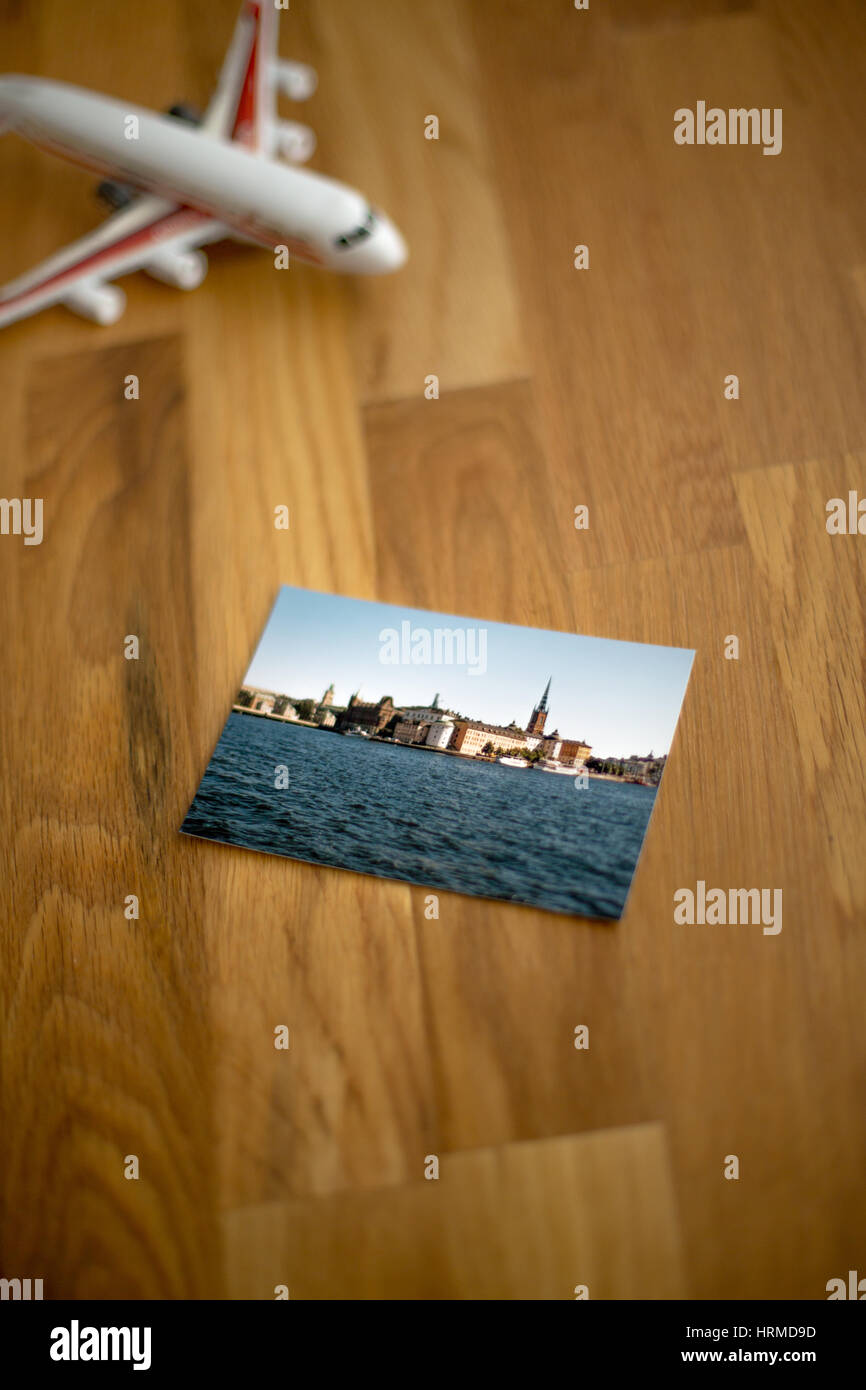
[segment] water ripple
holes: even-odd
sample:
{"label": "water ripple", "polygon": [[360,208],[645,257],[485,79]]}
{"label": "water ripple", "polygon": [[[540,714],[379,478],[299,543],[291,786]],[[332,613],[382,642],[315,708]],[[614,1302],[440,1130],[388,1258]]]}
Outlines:
{"label": "water ripple", "polygon": [[[389,744],[375,743],[232,713],[182,827],[186,833],[317,863],[395,878],[422,886],[535,905],[559,912],[600,917],[620,916],[655,799],[654,789],[593,780],[587,789],[577,789],[572,779],[469,761]],[[288,767],[288,788],[274,788],[276,765]]]}

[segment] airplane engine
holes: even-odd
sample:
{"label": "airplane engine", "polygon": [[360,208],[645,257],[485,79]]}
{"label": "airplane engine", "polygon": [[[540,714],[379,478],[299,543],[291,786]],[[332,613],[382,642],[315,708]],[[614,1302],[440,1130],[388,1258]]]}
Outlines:
{"label": "airplane engine", "polygon": [[91,321],[104,326],[117,322],[123,314],[126,304],[126,295],[121,289],[113,285],[94,283],[83,283],[72,288],[62,301],[70,310]]}
{"label": "airplane engine", "polygon": [[292,100],[301,101],[308,99],[315,92],[318,80],[316,71],[306,64],[284,60],[277,60],[274,65],[276,83],[282,94]]}
{"label": "airplane engine", "polygon": [[316,149],[316,135],[310,127],[296,122],[280,121],[276,127],[276,142],[279,152],[283,158],[292,163],[305,163]]}
{"label": "airplane engine", "polygon": [[173,287],[188,290],[197,288],[205,277],[208,267],[207,257],[199,250],[181,251],[165,250],[152,257],[143,268],[154,278]]}

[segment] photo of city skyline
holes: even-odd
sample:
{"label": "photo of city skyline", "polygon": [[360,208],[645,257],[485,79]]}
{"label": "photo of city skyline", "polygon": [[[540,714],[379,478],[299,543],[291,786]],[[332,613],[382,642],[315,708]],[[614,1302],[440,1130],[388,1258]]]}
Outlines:
{"label": "photo of city skyline", "polygon": [[[425,705],[438,689],[441,703],[494,723],[508,724],[533,707],[541,685],[551,676],[551,711],[554,721],[576,735],[588,737],[598,754],[619,758],[652,750],[658,755],[669,751],[693,657],[692,651],[489,622],[284,586],[280,591],[247,672],[244,683],[279,693],[316,698],[333,684],[336,703],[345,703],[356,690],[368,700],[387,694],[409,705]],[[412,644],[402,641],[406,623],[414,630],[464,632],[467,662],[432,661],[436,645],[431,641],[431,661],[412,663]],[[391,651],[381,633],[395,630],[406,661],[389,662]],[[326,641],[316,640],[326,625]],[[484,671],[478,657],[486,656]]]}
{"label": "photo of city skyline", "polygon": [[181,829],[191,835],[430,887],[602,917],[621,916],[670,748],[694,654],[689,651],[493,623],[287,587],[280,592],[214,754]]}

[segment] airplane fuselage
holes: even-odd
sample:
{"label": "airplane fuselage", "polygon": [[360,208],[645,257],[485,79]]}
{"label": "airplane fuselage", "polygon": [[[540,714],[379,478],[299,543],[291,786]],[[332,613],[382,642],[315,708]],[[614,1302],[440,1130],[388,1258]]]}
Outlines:
{"label": "airplane fuselage", "polygon": [[[70,85],[50,80],[16,75],[0,77],[0,129],[11,129],[38,146],[95,171],[213,216],[239,235],[272,248],[282,244],[301,259],[334,270],[355,273],[383,273],[402,264],[406,251],[398,230],[382,214],[373,214],[363,195],[330,177],[296,168],[172,118]],[[358,244],[350,242],[352,231],[371,221],[375,231]]]}

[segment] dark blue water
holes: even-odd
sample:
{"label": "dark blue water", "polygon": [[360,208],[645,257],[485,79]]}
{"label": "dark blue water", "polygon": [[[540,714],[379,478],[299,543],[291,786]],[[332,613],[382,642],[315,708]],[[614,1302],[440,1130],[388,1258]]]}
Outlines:
{"label": "dark blue water", "polygon": [[[564,913],[609,917],[620,916],[655,799],[655,789],[590,779],[588,788],[578,789],[573,778],[509,768],[232,713],[181,830],[189,834],[326,865],[404,880],[417,885],[536,905]],[[288,767],[288,788],[275,789],[275,766]]]}

